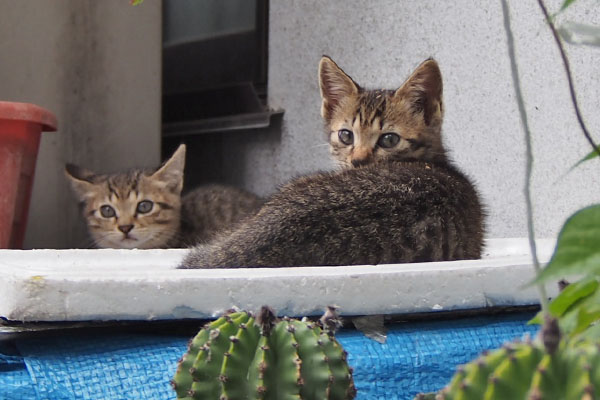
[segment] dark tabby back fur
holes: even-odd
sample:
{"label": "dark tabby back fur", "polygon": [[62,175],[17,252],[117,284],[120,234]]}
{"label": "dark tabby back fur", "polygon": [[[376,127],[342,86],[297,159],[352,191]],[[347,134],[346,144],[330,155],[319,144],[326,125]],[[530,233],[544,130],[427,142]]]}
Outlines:
{"label": "dark tabby back fur", "polygon": [[[267,201],[258,213],[241,224],[230,235],[222,235],[210,244],[193,248],[179,268],[214,268],[376,264],[450,260],[480,258],[483,239],[483,214],[476,190],[466,177],[447,160],[441,141],[442,101],[441,75],[436,61],[426,60],[399,90],[393,91],[363,91],[327,57],[321,63],[322,114],[330,131],[332,154],[346,169],[336,172],[315,174],[297,179],[289,183]],[[390,139],[389,133],[399,137]]]}
{"label": "dark tabby back fur", "polygon": [[83,214],[95,247],[102,248],[138,248],[142,249],[174,247],[182,247],[208,241],[220,231],[228,229],[250,214],[256,212],[262,203],[261,199],[250,193],[233,187],[221,185],[210,185],[198,187],[181,198],[185,157],[185,146],[181,145],[170,159],[162,166],[155,170],[138,169],[120,173],[100,175],[68,163],[65,171],[73,189],[79,199]]}
{"label": "dark tabby back fur", "polygon": [[181,221],[181,232],[180,239],[183,244],[190,245],[207,242],[213,238],[218,232],[226,231],[248,216],[255,213],[261,207],[263,200],[253,194],[241,189],[229,186],[213,184],[200,187],[183,196],[182,200]]}

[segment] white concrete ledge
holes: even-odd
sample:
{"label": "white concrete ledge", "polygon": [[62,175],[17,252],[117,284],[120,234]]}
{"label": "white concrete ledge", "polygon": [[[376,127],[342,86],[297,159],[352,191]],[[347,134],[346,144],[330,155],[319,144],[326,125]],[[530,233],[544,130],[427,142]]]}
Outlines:
{"label": "white concrete ledge", "polygon": [[[537,292],[522,287],[534,277],[526,239],[494,239],[489,241],[483,260],[368,266],[235,269],[225,270],[175,270],[176,266],[185,254],[185,250],[0,250],[0,317],[12,321],[150,320],[212,317],[231,307],[255,310],[267,303],[281,314],[292,316],[320,314],[327,304],[339,305],[343,315],[389,314],[537,304]],[[541,261],[548,261],[555,240],[538,240]],[[550,291],[553,296],[557,292],[553,286]]]}

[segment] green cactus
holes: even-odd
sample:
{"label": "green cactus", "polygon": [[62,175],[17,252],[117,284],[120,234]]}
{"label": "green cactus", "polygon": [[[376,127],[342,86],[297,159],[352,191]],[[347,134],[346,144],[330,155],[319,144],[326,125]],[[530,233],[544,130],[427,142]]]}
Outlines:
{"label": "green cactus", "polygon": [[483,355],[477,359],[459,368],[448,386],[434,397],[430,394],[426,395],[418,395],[415,399],[435,398],[437,400],[491,400],[498,399],[523,400],[552,399],[561,400],[580,399],[591,400],[600,394],[600,347],[597,342],[586,339],[561,341],[553,352],[548,351],[548,346],[539,341],[530,341],[508,344],[501,348]]}
{"label": "green cactus", "polygon": [[331,309],[321,320],[322,329],[315,323],[285,318],[278,320],[271,309],[263,307],[256,318],[250,312],[238,311],[231,312],[208,324],[190,342],[188,351],[181,359],[172,383],[178,399],[230,400],[243,399],[274,399],[278,400],[295,399],[353,399],[356,393],[352,377],[352,372],[346,361],[346,354],[333,336],[332,321],[337,321],[337,316]]}

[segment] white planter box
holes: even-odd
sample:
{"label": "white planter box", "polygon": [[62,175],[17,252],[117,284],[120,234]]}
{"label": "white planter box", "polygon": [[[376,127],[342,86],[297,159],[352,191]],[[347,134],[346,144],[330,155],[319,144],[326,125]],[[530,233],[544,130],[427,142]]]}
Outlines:
{"label": "white planter box", "polygon": [[[176,270],[176,266],[185,254],[185,250],[0,250],[0,317],[12,321],[150,320],[213,317],[232,307],[255,310],[266,303],[283,316],[319,315],[327,304],[339,305],[343,315],[392,314],[534,304],[538,302],[535,288],[522,288],[534,277],[526,239],[493,239],[488,241],[483,260],[368,266],[187,270]],[[538,240],[539,258],[544,262],[550,258],[555,241],[551,239]],[[551,297],[557,293],[554,285],[550,289]]]}

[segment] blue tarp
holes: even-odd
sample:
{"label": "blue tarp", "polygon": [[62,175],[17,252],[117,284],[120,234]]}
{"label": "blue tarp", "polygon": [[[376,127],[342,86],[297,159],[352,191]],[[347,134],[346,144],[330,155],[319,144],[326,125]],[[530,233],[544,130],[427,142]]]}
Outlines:
{"label": "blue tarp", "polygon": [[[0,342],[0,400],[45,399],[60,400],[83,399],[174,399],[174,394],[169,383],[174,373],[177,361],[186,350],[189,337],[145,334],[110,333],[103,330],[99,333],[81,332],[73,330],[57,335],[38,334],[33,337],[12,340],[9,346]],[[411,399],[419,391],[433,391],[441,388],[448,382],[458,364],[468,362],[484,350],[495,348],[507,341],[522,337],[525,333],[536,334],[537,327],[525,325],[532,316],[529,312],[449,320],[411,322],[389,326],[387,343],[380,344],[351,329],[340,331],[336,336],[349,354],[348,361],[353,368],[358,400],[380,400]]]}

